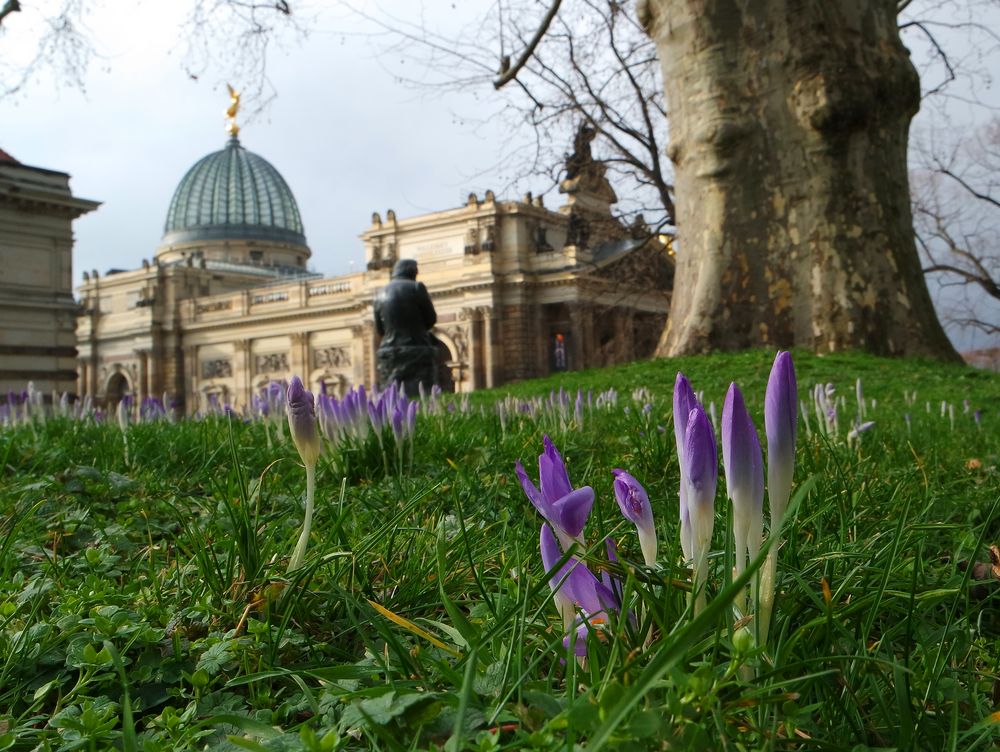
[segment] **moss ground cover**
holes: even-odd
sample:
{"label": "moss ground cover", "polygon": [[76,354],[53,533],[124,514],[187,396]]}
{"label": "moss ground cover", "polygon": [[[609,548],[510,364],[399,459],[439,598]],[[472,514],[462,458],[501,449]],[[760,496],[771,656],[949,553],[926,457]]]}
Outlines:
{"label": "moss ground cover", "polygon": [[[581,372],[420,406],[411,451],[395,453],[371,438],[326,449],[318,464],[313,525],[303,567],[286,571],[302,523],[305,476],[285,425],[223,417],[130,425],[58,418],[0,428],[0,749],[475,749],[987,749],[1000,738],[1000,600],[972,578],[1000,534],[1000,376],[958,367],[855,355],[794,355],[802,403],[791,516],[778,561],[779,588],[768,644],[758,647],[734,633],[731,514],[720,482],[706,609],[694,618],[678,538],[678,468],[671,418],[671,389],[680,369],[719,415],[729,381],[738,382],[763,440],[763,394],[773,352],[646,362],[613,370]],[[516,459],[532,467],[545,434],[559,447],[574,485],[596,489],[590,536],[595,561],[607,535],[619,544],[618,575],[633,612],[587,642],[585,662],[570,656],[538,551],[539,518],[513,475]],[[659,543],[656,566],[645,567],[634,526],[622,518],[612,488],[612,469],[625,468],[649,492]],[[839,425],[823,431],[809,390],[830,383]],[[869,431],[846,438],[857,415],[856,380],[861,380]]]}

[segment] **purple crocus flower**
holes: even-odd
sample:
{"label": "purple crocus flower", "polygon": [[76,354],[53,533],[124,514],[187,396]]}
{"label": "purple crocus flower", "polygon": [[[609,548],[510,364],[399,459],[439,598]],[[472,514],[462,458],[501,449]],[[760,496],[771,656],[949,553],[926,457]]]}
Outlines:
{"label": "purple crocus flower", "polygon": [[542,561],[546,573],[551,573],[549,583],[554,595],[554,599],[563,617],[565,629],[570,629],[577,621],[578,612],[592,624],[602,624],[607,622],[608,612],[619,610],[620,604],[613,589],[598,579],[582,561],[571,555],[563,565],[553,572],[555,566],[564,554],[550,525],[543,523],[540,534],[540,549]]}
{"label": "purple crocus flower", "polygon": [[744,570],[748,560],[752,561],[759,553],[763,528],[762,507],[764,488],[762,451],[757,432],[748,413],[741,393],[736,384],[732,382],[727,393],[722,414],[722,446],[727,492],[733,506],[736,571],[737,578]]}
{"label": "purple crocus flower", "polygon": [[304,463],[307,467],[316,463],[320,454],[321,448],[317,425],[313,396],[311,392],[306,390],[299,376],[293,376],[287,391],[287,419],[293,441]]}
{"label": "purple crocus flower", "polygon": [[768,447],[768,474],[767,483],[770,513],[770,523],[772,534],[778,534],[789,498],[793,476],[797,423],[797,387],[793,363],[790,353],[781,350],[776,356],[768,381],[765,397],[765,429]]}
{"label": "purple crocus flower", "polygon": [[391,419],[391,429],[397,444],[401,444],[404,438],[405,422],[405,415],[398,405],[394,407]]}
{"label": "purple crocus flower", "polygon": [[516,473],[526,495],[542,516],[550,523],[564,546],[568,548],[574,541],[585,547],[583,529],[594,501],[594,491],[589,485],[574,490],[570,483],[565,465],[558,451],[546,434],[543,438],[544,451],[539,457],[539,469],[540,489],[535,486],[528,477],[519,459],[515,464]]}
{"label": "purple crocus flower", "polygon": [[383,428],[385,423],[384,402],[381,398],[378,402],[369,401],[367,405],[367,409],[371,425],[377,434],[381,434]]}
{"label": "purple crocus flower", "polygon": [[629,473],[620,469],[613,469],[614,480],[613,485],[616,498],[623,515],[636,526],[644,561],[647,566],[653,566],[656,560],[657,550],[657,541],[653,516],[648,495],[640,483]]}
{"label": "purple crocus flower", "polygon": [[416,417],[419,405],[418,401],[411,401],[407,408],[406,415],[405,432],[408,437],[412,437],[414,432],[416,421]]}
{"label": "purple crocus flower", "polygon": [[683,458],[685,437],[689,413],[698,403],[697,399],[689,381],[682,373],[678,372],[675,381],[673,396],[673,411],[675,440],[681,477],[679,491],[680,535],[681,547],[685,560],[691,560],[693,553],[690,517],[686,495],[686,485],[684,480],[685,466]]}
{"label": "purple crocus flower", "polygon": [[683,462],[684,466],[683,479],[686,485],[686,498],[690,517],[693,570],[693,591],[695,595],[695,612],[699,613],[705,603],[704,585],[707,581],[707,562],[714,526],[714,500],[717,488],[718,460],[715,437],[709,419],[701,406],[696,406],[689,413],[685,437]]}
{"label": "purple crocus flower", "polygon": [[336,446],[339,442],[342,432],[342,422],[339,418],[338,411],[340,406],[337,399],[331,395],[320,393],[317,398],[317,413],[322,434],[332,446]]}
{"label": "purple crocus flower", "polygon": [[284,407],[285,388],[281,382],[275,381],[270,381],[266,388],[265,397],[268,404],[268,414],[275,416],[280,415]]}

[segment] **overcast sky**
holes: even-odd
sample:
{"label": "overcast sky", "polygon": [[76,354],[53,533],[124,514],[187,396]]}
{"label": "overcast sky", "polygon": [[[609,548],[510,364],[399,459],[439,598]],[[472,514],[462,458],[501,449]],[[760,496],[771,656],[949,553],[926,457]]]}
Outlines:
{"label": "overcast sky", "polygon": [[[488,83],[460,93],[419,91],[397,81],[390,70],[401,71],[401,55],[386,53],[386,42],[371,37],[372,27],[333,1],[312,7],[295,4],[311,29],[305,38],[289,39],[269,52],[267,74],[277,95],[260,116],[240,118],[242,145],[271,162],[287,180],[298,202],[315,271],[333,275],[364,267],[363,249],[357,236],[368,227],[372,212],[393,208],[401,218],[462,205],[469,192],[493,189],[502,197],[514,198],[525,190],[542,191],[548,186],[526,182],[507,190],[511,177],[500,168],[501,142],[513,134],[489,119],[500,106]],[[87,3],[86,29],[97,51],[84,77],[85,89],[57,84],[57,75],[47,70],[16,96],[0,99],[0,147],[25,164],[69,172],[75,195],[104,202],[99,209],[75,221],[74,284],[86,269],[136,268],[158,248],[170,199],[182,176],[197,160],[225,145],[223,110],[229,104],[224,82],[231,77],[217,66],[200,72],[196,81],[188,74],[181,35],[188,0],[128,2]],[[37,50],[40,12],[64,0],[34,0],[4,20],[0,44],[0,71]],[[427,4],[432,23],[460,27],[483,12],[484,4],[462,2]],[[982,336],[951,332],[960,349],[995,344]],[[413,13],[423,5],[407,0],[402,7]],[[246,90],[250,83],[236,79],[233,86]],[[550,207],[560,204],[557,196],[547,196]]]}
{"label": "overcast sky", "polygon": [[[270,53],[267,72],[277,95],[263,114],[249,123],[241,116],[241,144],[271,162],[288,182],[299,204],[315,270],[331,275],[363,267],[364,257],[358,235],[369,226],[372,212],[394,208],[400,218],[462,205],[470,191],[498,190],[496,128],[462,122],[461,115],[484,110],[474,95],[433,95],[399,84],[377,57],[382,44],[362,34],[364,23],[344,12],[323,14],[307,38]],[[176,37],[184,19],[181,2],[98,3],[87,23],[102,59],[94,60],[86,77],[86,90],[57,86],[49,73],[30,83],[24,93],[0,102],[0,147],[25,164],[69,172],[75,195],[104,202],[98,210],[75,221],[75,278],[78,283],[84,269],[135,268],[158,247],[172,193],[187,170],[200,158],[225,146],[224,112],[229,100],[219,70],[209,70],[195,82],[184,69]],[[35,23],[26,11],[5,18],[4,53],[19,46],[18,23]]]}

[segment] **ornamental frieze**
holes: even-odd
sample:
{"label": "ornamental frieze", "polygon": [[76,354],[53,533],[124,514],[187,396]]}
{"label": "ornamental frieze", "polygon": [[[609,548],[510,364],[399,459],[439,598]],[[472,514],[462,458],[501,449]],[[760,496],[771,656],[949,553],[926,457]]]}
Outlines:
{"label": "ornamental frieze", "polygon": [[314,354],[314,368],[338,368],[349,367],[351,363],[350,355],[347,349],[343,347],[329,347],[316,350]]}
{"label": "ornamental frieze", "polygon": [[229,359],[215,359],[202,361],[202,378],[206,379],[221,378],[227,378],[232,376],[232,367]]}
{"label": "ornamental frieze", "polygon": [[254,363],[254,373],[286,372],[290,370],[286,353],[273,353],[269,354],[259,354],[255,356]]}

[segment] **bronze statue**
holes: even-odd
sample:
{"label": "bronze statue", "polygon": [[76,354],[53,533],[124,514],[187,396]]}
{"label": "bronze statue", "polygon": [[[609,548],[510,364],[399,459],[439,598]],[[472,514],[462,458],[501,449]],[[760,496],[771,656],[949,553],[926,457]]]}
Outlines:
{"label": "bronze statue", "polygon": [[376,328],[382,339],[376,355],[379,384],[383,388],[392,383],[401,382],[408,396],[416,396],[421,382],[427,390],[436,383],[437,353],[437,339],[430,331],[437,319],[435,309],[425,286],[416,280],[418,263],[411,259],[401,259],[396,263],[389,283],[376,294],[374,309]]}
{"label": "bronze statue", "polygon": [[233,138],[237,137],[240,129],[236,122],[236,117],[239,109],[240,101],[240,95],[231,85],[227,83],[227,87],[230,97],[230,103],[225,112],[227,133]]}

